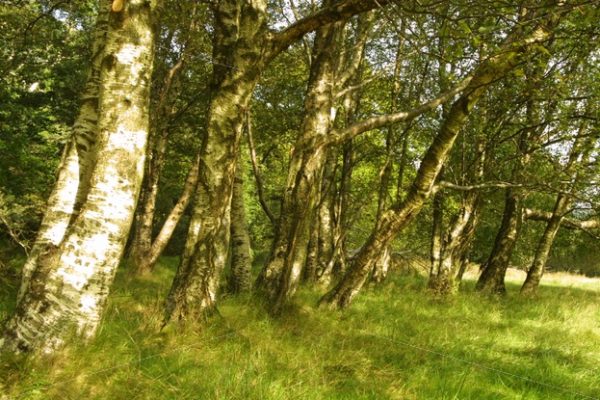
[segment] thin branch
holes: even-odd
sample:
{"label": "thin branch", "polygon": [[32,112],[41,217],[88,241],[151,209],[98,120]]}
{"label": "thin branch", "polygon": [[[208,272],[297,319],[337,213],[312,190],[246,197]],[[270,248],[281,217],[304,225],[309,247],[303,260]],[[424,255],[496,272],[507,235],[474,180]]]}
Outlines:
{"label": "thin branch", "polygon": [[373,117],[353,125],[340,131],[334,130],[322,145],[328,146],[341,144],[365,132],[385,126],[394,123],[402,122],[411,120],[419,116],[424,113],[434,109],[440,105],[448,101],[468,87],[472,79],[472,75],[463,80],[452,89],[439,95],[439,96],[409,111],[400,112],[396,113]]}
{"label": "thin branch", "polygon": [[265,57],[267,61],[275,57],[280,53],[307,33],[315,30],[322,26],[352,17],[354,15],[369,11],[376,8],[381,7],[391,2],[391,0],[343,0],[322,9],[307,17],[300,20],[281,31],[273,33],[270,40],[270,49]]}
{"label": "thin branch", "polygon": [[460,185],[456,184],[446,181],[440,181],[436,186],[435,190],[445,189],[449,189],[461,191],[471,191],[487,189],[496,188],[520,188],[526,186],[522,184],[518,184],[507,182],[487,182],[479,184],[471,185]]}

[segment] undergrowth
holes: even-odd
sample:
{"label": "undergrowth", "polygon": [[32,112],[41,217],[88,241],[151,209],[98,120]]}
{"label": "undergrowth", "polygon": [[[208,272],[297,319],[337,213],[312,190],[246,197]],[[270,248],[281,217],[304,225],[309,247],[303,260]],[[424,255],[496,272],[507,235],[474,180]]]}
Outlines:
{"label": "undergrowth", "polygon": [[[320,311],[314,307],[320,293],[317,289],[302,289],[295,300],[295,304],[279,319],[270,318],[251,296],[226,297],[220,302],[219,313],[205,327],[189,323],[183,327],[171,324],[161,331],[162,306],[176,263],[175,259],[165,259],[151,277],[132,279],[124,269],[118,276],[101,329],[96,339],[88,345],[75,341],[65,350],[49,358],[36,360],[2,356],[1,374],[6,399],[311,399],[600,399],[600,285],[543,286],[538,297],[526,299],[517,295],[518,286],[508,283],[509,295],[502,298],[486,298],[473,293],[471,281],[452,301],[435,299],[426,291],[423,277],[394,275],[386,284],[365,290],[347,312]],[[8,295],[2,298],[0,313],[6,316],[13,304]]]}

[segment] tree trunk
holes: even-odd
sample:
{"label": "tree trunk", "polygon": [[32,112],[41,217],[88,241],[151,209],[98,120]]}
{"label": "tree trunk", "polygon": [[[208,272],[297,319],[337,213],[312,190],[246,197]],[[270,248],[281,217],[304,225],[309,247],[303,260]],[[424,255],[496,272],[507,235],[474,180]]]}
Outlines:
{"label": "tree trunk", "polygon": [[142,274],[150,273],[152,266],[146,261],[149,260],[153,241],[153,230],[160,175],[164,165],[168,139],[168,133],[164,131],[157,134],[152,150],[148,151],[149,157],[140,196],[139,206],[135,218],[134,235],[130,255],[133,260],[137,273]]}
{"label": "tree trunk", "polygon": [[569,183],[565,185],[565,192],[558,193],[553,211],[537,247],[533,262],[528,271],[526,279],[521,288],[521,294],[530,295],[534,294],[539,286],[542,277],[548,260],[554,239],[568,210],[572,203],[573,199],[572,194],[576,186],[582,175],[581,164],[589,162],[590,155],[593,150],[596,139],[594,135],[586,135],[585,130],[587,126],[585,120],[581,125],[572,147],[567,164],[563,170],[566,175]]}
{"label": "tree trunk", "polygon": [[434,196],[432,203],[432,224],[430,250],[430,269],[428,287],[435,289],[437,286],[437,276],[441,265],[443,241],[442,237],[443,233],[443,205],[444,201],[442,192],[438,192]]}
{"label": "tree trunk", "polygon": [[296,290],[306,260],[310,231],[312,211],[317,205],[318,190],[327,156],[326,149],[322,147],[315,150],[311,143],[313,139],[327,135],[330,130],[334,72],[335,38],[339,27],[335,24],[320,28],[316,33],[311,70],[305,102],[305,115],[302,128],[291,157],[286,187],[284,191],[281,212],[269,260],[261,272],[257,285],[269,298],[271,311],[277,314]]}
{"label": "tree trunk", "polygon": [[515,33],[509,35],[500,53],[483,61],[472,74],[472,78],[460,97],[454,102],[445,119],[438,134],[424,156],[411,189],[402,203],[393,205],[390,209],[383,213],[374,230],[353,261],[348,271],[339,283],[320,300],[321,304],[334,308],[343,308],[349,305],[352,300],[360,290],[373,267],[376,259],[402,228],[406,226],[416,216],[432,193],[436,179],[453,146],[454,142],[474,105],[485,92],[489,85],[503,76],[522,61],[522,57],[531,43],[547,39],[549,33],[541,28],[536,28],[531,37],[516,41]]}
{"label": "tree trunk", "polygon": [[[214,27],[212,94],[208,114],[207,136],[201,148],[201,171],[191,225],[183,256],[166,303],[166,322],[174,317],[179,320],[206,316],[214,310],[219,279],[225,263],[229,242],[230,205],[236,158],[243,121],[241,115],[246,112],[250,96],[264,68],[280,53],[305,34],[321,27],[388,3],[390,0],[347,1],[325,8],[279,32],[273,32],[267,25],[267,0],[222,0],[213,4],[215,26]],[[303,152],[296,149],[297,155]]]}
{"label": "tree trunk", "polygon": [[28,291],[30,279],[37,266],[39,257],[49,248],[60,244],[71,221],[77,213],[88,193],[90,176],[95,163],[96,152],[95,148],[97,132],[98,110],[98,103],[100,80],[101,64],[103,57],[109,18],[108,9],[102,9],[98,15],[93,37],[92,52],[92,57],[85,87],[82,96],[78,115],[74,123],[72,136],[65,148],[60,165],[56,182],[48,200],[45,213],[28,258],[22,269],[21,285],[18,294],[18,303]]}
{"label": "tree trunk", "polygon": [[546,263],[547,263],[554,239],[560,227],[562,219],[569,206],[570,202],[568,196],[564,194],[559,194],[555,204],[552,216],[546,227],[538,244],[532,264],[528,271],[526,279],[521,288],[521,294],[531,294],[535,293],[543,275]]}
{"label": "tree trunk", "polygon": [[319,281],[324,284],[328,284],[331,280],[333,276],[335,244],[335,231],[336,219],[334,205],[335,185],[335,169],[337,161],[337,153],[332,149],[327,156],[324,168],[320,196],[320,201],[318,207],[318,249],[317,256]]}
{"label": "tree trunk", "polygon": [[[429,287],[442,296],[451,295],[457,291],[463,272],[464,259],[473,237],[481,195],[475,190],[467,192],[463,197],[459,211],[449,224],[446,235],[439,231],[439,242],[438,257],[432,264],[432,271],[430,275]],[[475,184],[481,181],[484,175],[485,157],[485,143],[483,138],[477,138],[475,157],[475,167],[470,180]],[[435,217],[435,198],[434,200],[434,221]]]}
{"label": "tree trunk", "polygon": [[[174,112],[174,96],[172,91],[186,63],[189,52],[189,40],[196,23],[195,15],[198,7],[194,6],[187,33],[187,38],[184,42],[182,52],[176,63],[166,72],[163,84],[158,94],[158,99],[153,103],[154,112],[151,121],[151,132],[147,154],[145,176],[142,186],[138,208],[136,212],[133,241],[131,245],[130,256],[133,260],[138,273],[144,274],[150,272],[154,265],[152,261],[153,255],[156,251],[156,247],[153,242],[153,230],[160,176],[164,167],[170,132],[168,127]],[[184,188],[182,197],[186,197]],[[188,198],[192,195],[188,194]]]}
{"label": "tree trunk", "polygon": [[12,317],[8,322],[2,340],[3,348],[14,352],[31,351],[50,352],[63,344],[65,339],[74,329],[77,334],[86,338],[93,337],[98,327],[110,288],[128,236],[142,179],[148,128],[149,89],[153,56],[153,35],[151,27],[151,7],[145,0],[130,0],[122,11],[112,13],[101,65],[101,92],[99,107],[97,160],[93,170],[87,197],[79,213],[69,226],[61,243],[48,249],[39,259],[39,265],[32,275],[29,287]]}
{"label": "tree trunk", "polygon": [[151,271],[154,267],[167,246],[179,222],[190,202],[197,185],[199,174],[199,156],[193,161],[192,167],[188,173],[182,192],[177,202],[170,212],[163,224],[158,234],[154,239],[148,252],[144,253],[136,262],[136,267],[141,271]]}
{"label": "tree trunk", "polygon": [[203,319],[214,311],[220,278],[229,252],[231,202],[239,143],[244,124],[244,113],[263,66],[263,50],[266,28],[266,3],[262,1],[247,2],[235,0],[220,2],[214,9],[215,18],[214,47],[213,53],[214,65],[212,91],[208,114],[207,134],[201,148],[200,167],[201,171],[195,196],[195,202],[184,252],[166,302],[165,323],[172,318],[181,321],[189,319]]}
{"label": "tree trunk", "polygon": [[521,190],[511,188],[506,191],[504,210],[501,226],[496,236],[492,252],[486,263],[475,288],[480,291],[495,294],[502,294],[506,292],[504,278],[509,265],[511,256],[517,240],[522,221],[522,201],[523,195]]}
{"label": "tree trunk", "polygon": [[238,160],[231,204],[231,274],[229,278],[229,292],[236,293],[246,292],[250,290],[252,284],[251,279],[252,259],[250,241],[246,219],[244,196],[244,172],[240,161]]}

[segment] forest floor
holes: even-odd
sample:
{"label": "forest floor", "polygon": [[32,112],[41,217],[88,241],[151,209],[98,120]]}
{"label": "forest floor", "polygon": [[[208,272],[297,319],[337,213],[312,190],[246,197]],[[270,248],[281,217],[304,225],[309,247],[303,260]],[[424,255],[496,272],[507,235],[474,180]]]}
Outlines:
{"label": "forest floor", "polygon": [[[501,298],[487,298],[473,293],[473,280],[467,280],[461,293],[452,300],[433,299],[425,288],[426,282],[421,276],[396,274],[381,286],[369,288],[360,295],[350,309],[342,313],[319,310],[314,307],[320,293],[317,289],[301,289],[293,307],[280,319],[271,319],[252,298],[225,298],[220,302],[219,313],[205,329],[189,324],[184,329],[171,324],[161,332],[162,304],[177,261],[166,258],[150,278],[130,279],[122,270],[109,301],[109,307],[97,339],[87,346],[76,342],[66,350],[44,361],[18,360],[3,355],[0,372],[5,399],[339,399],[600,399],[600,280],[561,273],[547,275],[538,297],[526,299],[517,294],[522,275],[514,271],[509,274],[508,295]],[[3,292],[0,304],[0,318],[10,312],[12,298]]]}

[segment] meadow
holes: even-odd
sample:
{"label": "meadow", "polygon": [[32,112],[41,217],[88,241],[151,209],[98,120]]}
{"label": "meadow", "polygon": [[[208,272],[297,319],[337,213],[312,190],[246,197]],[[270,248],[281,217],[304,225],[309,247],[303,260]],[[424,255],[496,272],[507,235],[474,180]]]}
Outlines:
{"label": "meadow", "polygon": [[[523,298],[517,294],[523,275],[515,270],[508,274],[508,294],[503,297],[486,297],[473,293],[473,281],[467,279],[460,293],[451,300],[434,298],[426,289],[426,279],[418,274],[395,273],[383,285],[368,288],[346,312],[318,310],[315,305],[321,291],[314,289],[302,289],[291,307],[278,319],[269,317],[255,299],[248,297],[223,297],[218,313],[205,327],[189,323],[183,326],[171,324],[161,330],[162,306],[177,260],[165,258],[151,277],[132,279],[124,267],[117,279],[102,326],[96,339],[89,345],[74,341],[64,350],[42,360],[26,360],[4,355],[1,368],[3,399],[278,399],[541,399],[600,399],[600,280],[562,273],[547,275],[536,298]],[[12,297],[5,291],[0,308],[1,316],[5,317],[12,307]]]}

